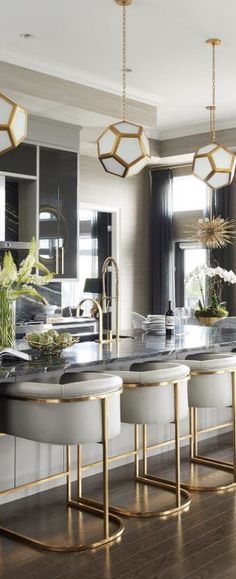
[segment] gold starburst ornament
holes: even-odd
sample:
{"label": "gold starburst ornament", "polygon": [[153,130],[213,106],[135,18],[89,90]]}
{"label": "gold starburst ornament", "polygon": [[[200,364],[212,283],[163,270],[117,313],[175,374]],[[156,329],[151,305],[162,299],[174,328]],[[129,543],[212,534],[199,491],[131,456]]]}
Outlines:
{"label": "gold starburst ornament", "polygon": [[209,249],[218,249],[226,247],[228,244],[232,244],[232,240],[236,237],[236,220],[228,218],[224,219],[219,216],[213,216],[211,217],[204,217],[193,223],[188,227],[188,232],[192,234],[190,239],[198,240],[198,244],[202,247]]}

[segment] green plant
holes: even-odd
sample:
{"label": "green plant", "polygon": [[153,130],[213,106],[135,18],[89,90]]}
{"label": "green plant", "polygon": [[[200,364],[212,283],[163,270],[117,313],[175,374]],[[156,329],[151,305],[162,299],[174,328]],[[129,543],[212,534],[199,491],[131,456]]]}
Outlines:
{"label": "green plant", "polygon": [[[30,248],[27,257],[23,260],[18,270],[10,251],[5,252],[3,260],[3,264],[2,269],[0,266],[0,290],[6,294],[8,300],[13,301],[22,296],[27,295],[32,297],[46,305],[49,302],[38,292],[36,288],[44,285],[50,282],[54,276],[44,265],[37,261],[37,245],[35,239],[33,238],[30,244]],[[38,275],[35,271],[37,270],[44,275]]]}

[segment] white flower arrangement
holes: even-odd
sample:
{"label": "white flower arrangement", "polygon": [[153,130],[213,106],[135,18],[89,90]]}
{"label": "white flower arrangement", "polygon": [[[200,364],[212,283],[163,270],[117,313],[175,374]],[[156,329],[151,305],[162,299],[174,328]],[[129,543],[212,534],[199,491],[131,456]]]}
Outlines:
{"label": "white flower arrangement", "polygon": [[[198,302],[198,310],[194,313],[197,317],[201,315],[219,317],[223,317],[228,314],[226,307],[226,303],[221,301],[222,295],[222,287],[223,283],[232,284],[236,284],[236,276],[233,271],[224,269],[219,266],[211,267],[205,264],[197,267],[185,277],[185,283],[187,284],[193,281],[198,281],[201,295],[201,298]],[[206,305],[204,291],[204,286],[203,286],[205,277],[209,277],[208,288],[208,293],[209,305]]]}

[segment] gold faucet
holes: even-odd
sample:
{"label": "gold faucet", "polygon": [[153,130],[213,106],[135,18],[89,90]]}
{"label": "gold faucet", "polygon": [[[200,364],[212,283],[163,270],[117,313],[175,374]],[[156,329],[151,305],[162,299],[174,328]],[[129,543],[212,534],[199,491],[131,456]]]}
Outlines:
{"label": "gold faucet", "polygon": [[[103,313],[107,313],[108,309],[109,301],[114,299],[116,303],[116,341],[120,340],[119,339],[120,328],[119,327],[119,267],[117,262],[115,258],[110,256],[105,259],[102,268],[102,309]],[[106,293],[105,275],[108,271],[109,265],[113,265],[115,269],[116,279],[116,283],[115,296],[107,296]],[[110,337],[108,341],[111,342],[112,340],[112,332],[110,332]]]}
{"label": "gold faucet", "polygon": [[82,300],[81,300],[77,306],[76,309],[76,316],[79,317],[80,313],[80,309],[82,304],[87,301],[89,301],[94,304],[97,308],[98,309],[99,323],[99,337],[98,342],[100,343],[104,343],[103,338],[103,312],[101,307],[98,301],[92,298],[86,298]]}

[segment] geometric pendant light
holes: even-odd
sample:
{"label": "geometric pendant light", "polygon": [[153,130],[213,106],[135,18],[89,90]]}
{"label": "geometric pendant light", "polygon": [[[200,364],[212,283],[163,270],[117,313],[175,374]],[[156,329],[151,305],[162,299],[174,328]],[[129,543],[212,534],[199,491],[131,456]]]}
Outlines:
{"label": "geometric pendant light", "polygon": [[221,40],[213,38],[206,41],[212,48],[212,106],[205,107],[210,111],[210,124],[211,142],[198,150],[194,157],[193,164],[193,175],[194,175],[206,183],[211,189],[215,190],[228,185],[231,183],[234,176],[236,161],[236,155],[233,153],[223,145],[216,143],[216,123],[215,86],[215,47],[221,44]]}
{"label": "geometric pendant light", "polygon": [[4,153],[18,146],[25,138],[27,134],[27,114],[26,110],[21,107],[16,103],[8,97],[1,93],[0,94],[0,154]]}
{"label": "geometric pendant light", "polygon": [[105,130],[99,137],[97,141],[97,145],[98,157],[106,172],[125,178],[131,176],[135,175],[141,171],[147,163],[150,157],[149,143],[145,133],[143,127],[132,123],[127,120],[126,89],[126,74],[127,70],[126,59],[126,6],[131,5],[134,0],[115,0],[117,4],[123,6],[122,31],[122,98],[123,118],[121,121],[109,126]]}

